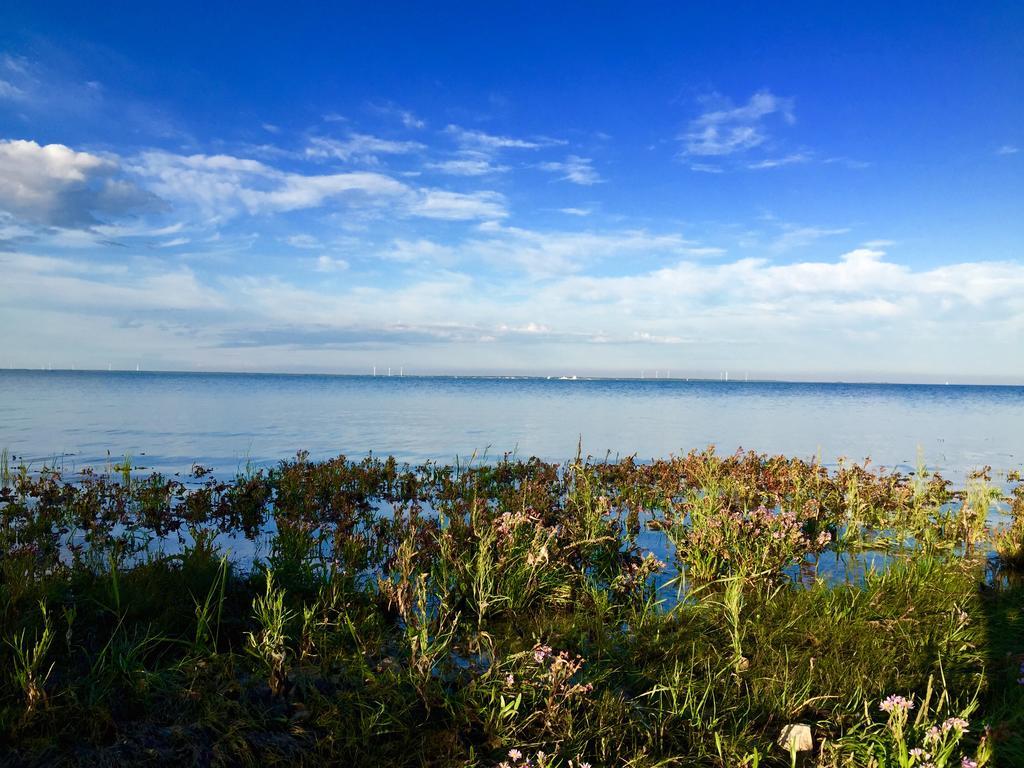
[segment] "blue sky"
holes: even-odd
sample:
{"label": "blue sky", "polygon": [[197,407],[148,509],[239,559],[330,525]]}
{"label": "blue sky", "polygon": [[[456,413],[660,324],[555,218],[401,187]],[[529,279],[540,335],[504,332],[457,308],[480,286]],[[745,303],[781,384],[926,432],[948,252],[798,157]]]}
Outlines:
{"label": "blue sky", "polygon": [[1024,7],[1017,3],[860,3],[854,8],[815,3],[520,4],[500,11],[487,4],[328,4],[318,7],[105,4],[103,11],[80,4],[20,2],[0,9],[0,303],[1,365],[355,372],[403,366],[408,372],[665,375],[717,377],[722,370],[786,378],[987,381],[1024,381]]}

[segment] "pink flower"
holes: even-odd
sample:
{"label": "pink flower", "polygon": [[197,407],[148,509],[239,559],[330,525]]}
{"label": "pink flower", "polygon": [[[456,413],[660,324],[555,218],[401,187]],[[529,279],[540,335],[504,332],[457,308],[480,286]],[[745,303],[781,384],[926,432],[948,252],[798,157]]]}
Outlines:
{"label": "pink flower", "polygon": [[880,703],[880,709],[885,712],[890,713],[898,711],[906,712],[914,708],[915,704],[912,700],[898,695],[891,695]]}
{"label": "pink flower", "polygon": [[962,718],[956,717],[949,718],[943,722],[941,727],[944,734],[954,728],[955,728],[959,731],[963,731],[967,729],[969,725],[968,721]]}

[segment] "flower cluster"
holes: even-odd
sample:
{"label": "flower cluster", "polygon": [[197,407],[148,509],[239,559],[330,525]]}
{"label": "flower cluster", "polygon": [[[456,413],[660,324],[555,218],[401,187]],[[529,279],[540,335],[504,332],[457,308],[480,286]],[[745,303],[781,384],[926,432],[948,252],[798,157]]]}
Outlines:
{"label": "flower cluster", "polygon": [[[891,740],[896,756],[903,755],[898,765],[916,768],[949,768],[958,754],[958,746],[969,726],[968,720],[961,716],[948,717],[940,723],[917,723],[908,727],[908,713],[916,707],[914,699],[899,695],[891,695],[880,701],[879,708],[889,716],[886,732]],[[964,756],[961,760],[961,768],[976,768],[987,761],[986,736],[982,738],[974,759]],[[926,707],[922,715],[928,715]],[[908,748],[916,742],[916,746]]]}
{"label": "flower cluster", "polygon": [[777,572],[810,553],[820,551],[829,545],[833,537],[827,529],[811,535],[804,530],[812,526],[813,520],[790,509],[770,509],[762,505],[750,511],[727,509],[708,514],[692,513],[689,526],[681,543],[680,554],[698,578],[714,578],[728,572],[752,574]]}
{"label": "flower cluster", "polygon": [[912,699],[908,699],[899,695],[890,695],[880,703],[880,708],[883,712],[890,713],[898,711],[906,712],[914,708],[915,705]]}
{"label": "flower cluster", "polygon": [[[538,751],[532,756],[525,754],[519,749],[513,748],[507,752],[508,759],[498,764],[496,768],[553,768],[559,763],[543,751]],[[578,758],[568,760],[568,768],[591,768],[590,763]]]}
{"label": "flower cluster", "polygon": [[517,674],[506,673],[504,681],[505,690],[514,690],[543,708],[543,720],[545,729],[557,734],[572,710],[594,689],[592,683],[579,681],[585,662],[581,656],[564,651],[555,651],[548,645],[538,642],[529,650],[515,656],[521,665]]}
{"label": "flower cluster", "polygon": [[952,717],[947,719],[940,725],[930,727],[925,733],[924,740],[926,744],[936,744],[952,731],[956,731],[957,735],[962,734],[969,726],[968,721],[962,718],[956,717]]}
{"label": "flower cluster", "polygon": [[549,646],[537,643],[533,649],[533,654],[535,661],[539,664],[543,664],[552,654],[552,648]]}

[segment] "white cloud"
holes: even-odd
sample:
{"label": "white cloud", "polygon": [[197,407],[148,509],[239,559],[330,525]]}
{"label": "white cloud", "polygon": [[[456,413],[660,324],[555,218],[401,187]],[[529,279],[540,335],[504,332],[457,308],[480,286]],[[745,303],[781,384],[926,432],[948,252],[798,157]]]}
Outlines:
{"label": "white cloud", "polygon": [[317,258],[315,267],[316,271],[326,273],[345,271],[349,268],[349,264],[346,260],[329,256],[324,253]]}
{"label": "white cloud", "polygon": [[22,220],[37,224],[63,226],[85,226],[98,223],[97,215],[121,215],[154,202],[134,186],[124,181],[110,178],[119,169],[115,160],[86,152],[79,152],[61,144],[40,145],[33,140],[0,141],[0,208]]}
{"label": "white cloud", "polygon": [[719,174],[724,172],[724,169],[719,166],[705,163],[693,163],[689,166],[691,170],[698,172],[714,174]]}
{"label": "white cloud", "polygon": [[427,123],[410,110],[401,108],[394,104],[389,102],[382,103],[374,103],[367,106],[373,112],[389,117],[397,119],[405,128],[419,130],[425,128]]}
{"label": "white cloud", "polygon": [[559,212],[569,215],[582,217],[591,215],[592,211],[591,209],[572,207],[560,208]]}
{"label": "white cloud", "polygon": [[409,191],[405,185],[385,175],[372,172],[355,172],[321,175],[305,175],[277,170],[259,161],[223,155],[197,155],[185,156],[155,151],[142,154],[130,167],[131,172],[145,180],[153,191],[161,197],[181,203],[196,205],[214,215],[222,216],[244,209],[253,214],[286,211],[317,207],[336,197],[356,195],[368,200],[394,200],[407,195]]}
{"label": "white cloud", "polygon": [[769,158],[756,162],[748,164],[747,168],[756,170],[761,169],[770,169],[788,165],[805,163],[810,161],[811,157],[805,153],[793,153],[783,157],[775,158]]}
{"label": "white cloud", "polygon": [[1006,144],[1001,146],[997,149],[996,154],[1003,155],[1010,155],[1017,154],[1020,150],[1016,145]]}
{"label": "white cloud", "polygon": [[820,239],[849,233],[849,228],[826,228],[820,227],[783,225],[783,232],[776,237],[769,243],[768,248],[775,253],[782,253],[793,249],[807,246]]}
{"label": "white cloud", "polygon": [[421,129],[426,126],[426,122],[423,120],[417,117],[410,111],[402,110],[400,113],[400,119],[405,127],[413,129]]}
{"label": "white cloud", "polygon": [[251,213],[285,211],[318,207],[330,199],[347,194],[361,195],[367,198],[391,198],[405,192],[406,186],[395,180],[377,173],[354,172],[319,176],[306,176],[298,174],[284,174],[280,176],[277,188],[268,190],[248,188],[239,189],[238,196]]}
{"label": "white cloud", "polygon": [[311,139],[305,153],[307,157],[315,159],[330,158],[372,164],[379,162],[377,155],[387,154],[392,155],[400,155],[414,153],[425,149],[423,144],[413,141],[398,141],[385,139],[368,134],[354,133],[344,140],[338,140],[320,137],[315,137]]}
{"label": "white cloud", "polygon": [[[155,350],[213,364],[241,348],[268,367],[282,368],[301,362],[314,368],[367,360],[385,347],[400,350],[407,367],[414,358],[432,365],[537,369],[544,361],[599,366],[608,345],[620,345],[609,368],[643,362],[646,346],[675,346],[679,368],[719,365],[716,361],[740,355],[745,365],[843,370],[907,370],[908,360],[924,360],[922,371],[939,370],[951,356],[961,365],[968,361],[977,374],[1024,371],[1020,350],[1024,325],[1024,265],[1019,262],[967,262],[919,270],[890,260],[880,249],[858,248],[837,258],[781,264],[765,259],[696,260],[681,237],[638,232],[590,233],[574,242],[570,233],[544,233],[490,224],[478,228],[478,237],[453,247],[427,240],[394,241],[389,249],[407,264],[386,287],[365,283],[358,272],[306,287],[264,274],[204,279],[188,269],[169,269],[153,261],[116,265],[22,254],[0,254],[0,269],[9,280],[0,281],[0,306],[33,320],[18,333],[17,351],[48,341],[47,355],[59,355],[63,349],[46,328],[109,328],[98,340],[67,351],[80,361],[91,343],[94,355],[114,338],[121,350]],[[432,258],[506,259],[525,250],[568,270],[551,270],[544,282],[524,290],[523,282],[449,271]],[[675,256],[664,266],[615,275],[580,274],[574,268],[599,252],[616,257],[647,253],[652,246]],[[345,271],[345,261],[326,255],[311,261],[314,269]],[[488,359],[481,344],[496,350]]]}
{"label": "white cloud", "polygon": [[564,141],[548,138],[542,138],[522,139],[490,134],[477,130],[466,129],[450,123],[445,129],[446,133],[454,137],[457,143],[464,146],[474,146],[491,150],[506,149],[533,149],[564,144]]}
{"label": "white cloud", "polygon": [[7,306],[50,307],[63,311],[84,310],[124,318],[126,313],[141,311],[194,310],[221,309],[226,306],[224,297],[217,291],[202,283],[194,272],[186,268],[168,270],[139,263],[132,270],[119,266],[111,267],[82,260],[40,257],[17,253],[0,253],[0,262],[5,278],[0,284],[0,297]]}
{"label": "white cloud", "polygon": [[678,137],[684,144],[683,155],[705,157],[724,156],[745,151],[763,144],[768,137],[764,123],[767,116],[778,115],[788,123],[794,122],[793,99],[776,97],[771,91],[764,90],[754,93],[746,104],[738,107],[725,103],[718,108],[707,111],[691,121],[686,131]]}
{"label": "white cloud", "polygon": [[197,205],[213,216],[226,216],[244,211],[254,215],[318,208],[332,202],[344,200],[347,205],[433,219],[452,220],[494,219],[506,216],[505,199],[501,194],[491,191],[460,193],[430,188],[414,188],[383,173],[365,171],[318,175],[306,175],[278,170],[259,161],[227,156],[182,156],[164,152],[148,152],[131,167],[132,172],[147,180],[150,188],[165,199]]}
{"label": "white cloud", "polygon": [[462,220],[497,219],[507,216],[504,196],[499,193],[491,191],[482,191],[470,193],[459,193],[435,189],[423,189],[418,192],[417,196],[409,207],[410,212],[420,217],[445,220]]}
{"label": "white cloud", "polygon": [[588,186],[600,183],[604,181],[593,167],[591,159],[573,155],[569,155],[564,162],[549,162],[541,163],[539,167],[544,170],[560,174],[560,178],[576,184]]}
{"label": "white cloud", "polygon": [[[573,276],[545,290],[556,293],[560,300],[599,305],[605,311],[628,310],[629,314],[655,317],[664,311],[678,320],[680,311],[702,310],[723,317],[753,307],[766,323],[797,324],[811,322],[814,317],[828,316],[831,322],[855,326],[864,316],[879,317],[920,314],[924,317],[946,314],[957,323],[956,308],[967,304],[977,308],[991,302],[986,311],[995,316],[1024,312],[1024,265],[1008,262],[976,262],[916,271],[885,259],[884,251],[861,248],[843,254],[838,261],[775,264],[763,259],[744,259],[715,265],[686,261],[645,274],[621,277]],[[945,308],[934,300],[941,296],[950,302]]]}
{"label": "white cloud", "polygon": [[654,234],[641,230],[626,230],[606,232],[545,232],[519,227],[506,227],[497,222],[486,222],[478,227],[479,235],[464,243],[460,250],[468,258],[485,259],[497,268],[521,270],[533,279],[549,279],[573,273],[603,260],[624,259],[631,257],[690,253],[695,245],[678,234]]}
{"label": "white cloud", "polygon": [[283,238],[285,242],[295,248],[308,249],[317,249],[323,247],[319,239],[309,234],[296,234]]}
{"label": "white cloud", "polygon": [[449,246],[444,245],[422,238],[417,240],[397,239],[392,242],[389,247],[379,252],[378,256],[385,260],[409,263],[429,263],[433,262],[450,263],[455,258],[455,249]]}
{"label": "white cloud", "polygon": [[25,97],[25,92],[13,84],[3,79],[0,79],[0,99],[18,100]]}
{"label": "white cloud", "polygon": [[450,175],[463,176],[480,176],[490,174],[507,172],[511,168],[506,165],[494,164],[487,153],[465,149],[457,158],[427,164],[426,168]]}

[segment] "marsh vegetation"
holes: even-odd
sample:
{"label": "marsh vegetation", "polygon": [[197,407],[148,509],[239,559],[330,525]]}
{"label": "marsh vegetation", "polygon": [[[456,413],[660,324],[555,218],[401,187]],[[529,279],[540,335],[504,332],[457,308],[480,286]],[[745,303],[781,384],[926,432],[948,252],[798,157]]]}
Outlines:
{"label": "marsh vegetation", "polygon": [[1014,474],[995,482],[986,468],[957,488],[922,466],[910,473],[749,453],[722,456],[710,450],[648,463],[577,458],[562,465],[510,458],[488,463],[407,466],[390,459],[312,461],[302,454],[271,469],[249,469],[227,480],[198,465],[188,478],[133,472],[132,461],[66,476],[57,468],[18,466],[5,453],[0,486],[0,763],[7,765],[246,765],[701,766],[955,766],[1024,764],[1024,590],[1016,575],[1024,565],[1024,486]]}

